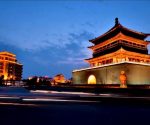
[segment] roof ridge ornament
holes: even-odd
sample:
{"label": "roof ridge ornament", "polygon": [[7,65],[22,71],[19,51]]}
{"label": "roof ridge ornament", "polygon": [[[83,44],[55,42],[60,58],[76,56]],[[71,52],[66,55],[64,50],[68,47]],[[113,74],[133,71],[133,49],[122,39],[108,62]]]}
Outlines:
{"label": "roof ridge ornament", "polygon": [[119,21],[117,17],[115,19],[115,25],[118,25],[119,23]]}

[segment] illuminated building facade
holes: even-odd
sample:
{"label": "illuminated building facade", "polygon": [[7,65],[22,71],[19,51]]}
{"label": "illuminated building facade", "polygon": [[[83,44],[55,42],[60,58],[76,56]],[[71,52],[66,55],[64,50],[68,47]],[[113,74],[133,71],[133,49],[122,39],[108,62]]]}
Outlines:
{"label": "illuminated building facade", "polygon": [[53,78],[56,84],[57,83],[65,83],[66,81],[66,80],[63,74],[59,74],[57,75]]}
{"label": "illuminated building facade", "polygon": [[4,76],[4,80],[21,80],[22,76],[22,71],[23,65],[17,62],[16,55],[13,54],[9,52],[5,51],[1,52],[0,53],[0,76]]}
{"label": "illuminated building facade", "polygon": [[[93,84],[115,84],[120,83],[119,79],[119,75],[121,71],[125,71],[127,75],[127,83],[130,84],[150,84],[150,76],[148,72],[150,71],[150,56],[148,53],[147,45],[149,44],[149,41],[144,40],[150,35],[145,33],[135,31],[127,28],[123,26],[119,23],[118,18],[115,19],[115,24],[112,28],[102,35],[94,39],[88,41],[95,45],[88,47],[88,48],[92,50],[93,54],[93,56],[94,57],[84,60],[90,64],[90,67],[85,69],[75,70],[73,72],[73,83],[85,84],[89,83]],[[93,76],[93,81],[89,78],[92,78]],[[88,82],[88,81],[92,81],[93,82]]]}

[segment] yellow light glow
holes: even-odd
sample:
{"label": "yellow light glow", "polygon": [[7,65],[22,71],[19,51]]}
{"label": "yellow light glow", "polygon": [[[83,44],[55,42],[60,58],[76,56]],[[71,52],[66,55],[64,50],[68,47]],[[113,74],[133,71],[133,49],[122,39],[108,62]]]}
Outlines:
{"label": "yellow light glow", "polygon": [[5,74],[4,76],[4,80],[7,80],[7,75]]}
{"label": "yellow light glow", "polygon": [[96,77],[94,75],[90,75],[88,79],[88,84],[96,84]]}
{"label": "yellow light glow", "polygon": [[13,77],[11,74],[10,78],[12,79]]}

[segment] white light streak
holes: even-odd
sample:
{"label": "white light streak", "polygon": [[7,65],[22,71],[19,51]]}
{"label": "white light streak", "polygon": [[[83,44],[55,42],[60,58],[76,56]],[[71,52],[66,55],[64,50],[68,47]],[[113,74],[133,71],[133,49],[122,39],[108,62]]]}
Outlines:
{"label": "white light streak", "polygon": [[28,102],[32,101],[33,103],[33,101],[36,102],[40,101],[43,102],[41,101],[46,102],[100,102],[98,101],[94,101],[80,100],[71,100],[57,99],[50,99],[36,98],[34,99],[26,98],[22,100]]}

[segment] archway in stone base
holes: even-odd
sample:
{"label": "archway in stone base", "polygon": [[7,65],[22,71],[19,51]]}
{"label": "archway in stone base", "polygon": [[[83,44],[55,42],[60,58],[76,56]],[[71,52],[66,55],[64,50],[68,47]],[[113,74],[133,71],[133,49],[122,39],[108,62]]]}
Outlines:
{"label": "archway in stone base", "polygon": [[88,78],[88,84],[96,84],[96,77],[94,75],[90,75]]}

